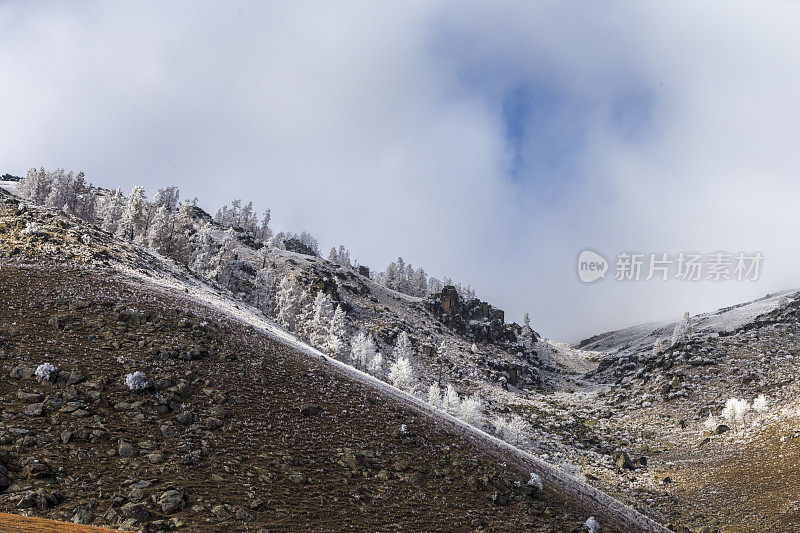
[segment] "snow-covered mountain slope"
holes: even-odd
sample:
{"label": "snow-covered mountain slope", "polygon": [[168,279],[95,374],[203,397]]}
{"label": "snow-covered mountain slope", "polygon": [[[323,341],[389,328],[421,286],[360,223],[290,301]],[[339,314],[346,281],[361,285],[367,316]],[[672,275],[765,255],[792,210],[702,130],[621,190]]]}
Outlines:
{"label": "snow-covered mountain slope", "polygon": [[[790,302],[800,298],[800,291],[788,290],[766,295],[756,300],[689,317],[691,330],[698,335],[711,335],[730,332],[754,322],[761,316],[786,305]],[[625,355],[653,347],[656,341],[663,339],[668,345],[671,341],[674,330],[681,320],[673,322],[654,322],[642,324],[593,336],[578,343],[576,347],[583,350],[603,352],[613,354]]]}
{"label": "snow-covered mountain slope", "polygon": [[[8,403],[8,418],[19,435],[38,435],[43,428],[33,410],[12,403],[42,396],[42,413],[73,404],[65,415],[85,411],[113,442],[83,452],[86,466],[114,449],[149,478],[130,481],[163,506],[171,497],[184,503],[178,520],[191,521],[210,513],[215,528],[232,527],[236,520],[262,519],[261,506],[276,514],[275,504],[238,501],[246,464],[259,471],[264,463],[278,466],[266,486],[247,482],[253,493],[270,495],[270,487],[306,486],[319,479],[320,489],[351,492],[356,501],[382,506],[370,523],[381,529],[402,507],[409,485],[417,488],[410,501],[429,502],[408,519],[410,524],[440,523],[450,530],[466,526],[444,510],[452,489],[426,494],[441,484],[430,480],[476,479],[454,493],[471,500],[472,527],[511,530],[534,527],[567,530],[593,514],[608,531],[661,531],[665,529],[628,507],[549,464],[422,402],[417,396],[394,389],[381,380],[337,361],[306,345],[229,292],[206,284],[173,262],[60,213],[32,208],[21,212],[14,199],[6,197],[0,224],[7,315],[3,322],[12,326],[6,364],[23,380],[0,391]],[[201,463],[227,473],[185,485],[193,475],[177,457],[167,479],[144,461],[141,450],[162,449],[147,456],[183,447],[173,430],[164,429],[163,410],[194,411],[188,427],[196,433],[186,451]],[[278,510],[314,527],[314,516],[333,516],[323,530],[346,518],[346,512],[329,500],[314,500],[318,491],[308,489],[310,495],[292,503],[280,502]],[[68,389],[42,381],[29,381],[27,370],[46,360],[64,368],[77,368],[85,375]],[[341,446],[362,446],[357,455],[344,450],[343,462],[372,483],[348,488],[329,476],[326,460]],[[114,503],[104,519],[146,523],[155,510],[133,494]],[[142,370],[152,379],[154,399],[121,387],[125,371]],[[61,439],[36,441],[37,450],[45,454],[72,441],[63,435],[77,425],[73,415],[65,420],[49,419],[61,432]],[[543,480],[542,500],[551,510],[540,514],[525,500],[531,494],[525,483],[533,471]],[[416,452],[410,440],[426,449],[459,450],[471,459],[435,465],[435,458]],[[303,274],[313,277],[319,260],[282,253],[287,271],[301,266]],[[131,420],[145,425],[135,436],[124,423],[110,421],[110,405],[130,412]],[[290,433],[296,436],[262,451],[263,461],[253,459],[262,432],[276,437]],[[305,401],[307,415],[319,424],[308,433],[297,432],[297,417],[280,415],[296,409],[302,414]],[[182,379],[195,394],[175,403],[160,403]],[[315,443],[311,453],[322,457],[281,460],[282,455],[304,447],[301,437]],[[391,310],[397,296],[368,287],[379,304]],[[354,288],[338,289],[355,295],[369,280],[343,276]],[[399,453],[405,449],[406,467],[395,469],[386,459]],[[400,414],[392,423],[384,412],[372,412],[380,405]],[[278,514],[266,519],[274,528],[287,518]],[[56,346],[42,328],[46,322],[59,340]],[[50,516],[63,517],[64,510],[47,505]],[[215,408],[218,391],[232,399]],[[368,442],[380,449],[377,457],[362,448]],[[371,468],[359,468],[360,461],[380,466],[371,478]],[[293,514],[295,507],[312,511],[305,519]],[[347,428],[336,443],[327,441],[329,433],[336,434]],[[224,465],[216,459],[222,451],[233,461]],[[105,462],[106,473],[113,478],[121,474]],[[78,451],[68,447],[57,454],[68,458]],[[181,331],[198,336],[199,342],[183,338]],[[60,499],[44,489],[45,502]],[[462,500],[449,503],[453,509],[465,508]],[[221,499],[216,491],[233,501],[214,504]],[[132,452],[126,439],[138,439]],[[371,394],[377,401],[357,402]],[[481,499],[480,490],[489,490],[488,498]],[[83,494],[91,490],[77,482]],[[15,506],[16,496],[4,500]],[[383,317],[386,309],[372,311]]]}

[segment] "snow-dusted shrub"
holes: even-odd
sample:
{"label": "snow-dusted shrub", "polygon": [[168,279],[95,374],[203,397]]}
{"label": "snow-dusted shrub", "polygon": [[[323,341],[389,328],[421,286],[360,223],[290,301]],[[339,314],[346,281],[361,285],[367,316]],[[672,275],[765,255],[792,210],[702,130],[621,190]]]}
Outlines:
{"label": "snow-dusted shrub", "polygon": [[32,221],[27,223],[26,227],[20,232],[25,235],[33,235],[39,233],[41,229],[38,223]]}
{"label": "snow-dusted shrub", "polygon": [[755,411],[761,414],[766,413],[769,409],[769,404],[768,400],[764,394],[761,394],[753,401],[752,408]]}
{"label": "snow-dusted shrub", "polygon": [[458,394],[452,385],[453,384],[448,384],[446,389],[442,403],[442,407],[445,411],[454,416],[458,415],[459,410],[460,406],[460,400]]}
{"label": "snow-dusted shrub", "polygon": [[585,476],[582,471],[580,467],[569,462],[564,461],[560,465],[561,470],[567,474],[579,480],[585,480]]}
{"label": "snow-dusted shrub", "polygon": [[483,424],[483,403],[478,395],[475,394],[465,398],[461,401],[459,417],[465,422],[475,427],[482,428]]}
{"label": "snow-dusted shrub", "polygon": [[125,383],[128,388],[135,391],[147,389],[150,384],[144,373],[140,371],[135,371],[135,372],[128,374],[125,379]]}
{"label": "snow-dusted shrub", "polygon": [[512,417],[507,426],[508,436],[508,441],[516,446],[523,444],[526,436],[527,428],[526,422],[519,416],[514,416]]}
{"label": "snow-dusted shrub", "polygon": [[518,446],[524,443],[527,430],[527,424],[520,416],[515,415],[508,419],[501,418],[493,421],[493,425],[497,436],[508,443]]}
{"label": "snow-dusted shrub", "polygon": [[599,529],[599,524],[597,520],[592,516],[588,518],[584,524],[584,528],[585,528],[587,533],[597,533]]}
{"label": "snow-dusted shrub", "polygon": [[653,346],[653,356],[657,356],[657,355],[665,350],[665,344],[664,339],[660,338],[655,341],[655,342]]}
{"label": "snow-dusted shrub", "polygon": [[58,368],[51,363],[47,362],[42,364],[38,365],[35,371],[35,375],[43,380],[48,381],[57,373]]}
{"label": "snow-dusted shrub", "polygon": [[708,417],[706,420],[703,424],[706,430],[710,431],[714,431],[718,426],[719,424],[716,418],[711,414],[710,413]]}
{"label": "snow-dusted shrub", "polygon": [[533,487],[538,491],[542,491],[543,487],[541,477],[535,473],[531,472],[530,474],[530,478],[527,482],[527,485]]}
{"label": "snow-dusted shrub", "polygon": [[738,424],[742,424],[743,430],[746,425],[746,416],[751,408],[750,404],[745,400],[732,397],[733,398],[728,399],[722,412],[722,416],[734,430]]}
{"label": "snow-dusted shrub", "polygon": [[427,402],[432,406],[438,408],[442,408],[442,394],[438,382],[434,382],[428,387]]}

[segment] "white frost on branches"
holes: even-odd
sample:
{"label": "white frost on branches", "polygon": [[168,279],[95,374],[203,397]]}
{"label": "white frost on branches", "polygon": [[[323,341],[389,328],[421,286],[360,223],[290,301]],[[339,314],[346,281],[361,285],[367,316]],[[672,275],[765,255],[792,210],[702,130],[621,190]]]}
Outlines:
{"label": "white frost on branches", "polygon": [[135,371],[135,372],[127,374],[125,381],[125,385],[131,390],[135,391],[147,389],[150,385],[149,381],[146,377],[144,373],[140,371]]}
{"label": "white frost on branches", "polygon": [[47,362],[42,364],[38,365],[35,371],[35,375],[43,380],[48,381],[52,378],[51,377],[57,373],[58,368],[51,363]]}

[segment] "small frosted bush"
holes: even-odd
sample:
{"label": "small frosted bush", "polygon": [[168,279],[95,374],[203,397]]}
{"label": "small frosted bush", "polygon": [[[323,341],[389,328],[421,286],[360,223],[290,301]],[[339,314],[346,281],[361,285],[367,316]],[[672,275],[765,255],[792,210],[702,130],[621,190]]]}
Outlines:
{"label": "small frosted bush", "polygon": [[35,222],[28,222],[25,228],[26,229],[23,229],[21,233],[25,235],[32,235],[36,234],[40,232],[40,226]]}
{"label": "small frosted bush", "polygon": [[38,365],[38,366],[35,372],[36,376],[48,382],[57,371],[57,367],[48,362]]}
{"label": "small frosted bush", "polygon": [[140,371],[135,371],[135,372],[128,374],[125,379],[125,383],[128,388],[135,391],[147,389],[149,386],[149,382],[144,373]]}
{"label": "small frosted bush", "polygon": [[540,476],[535,473],[531,472],[530,474],[530,478],[527,482],[527,485],[533,487],[538,491],[541,491],[543,487],[542,482]]}
{"label": "small frosted bush", "polygon": [[769,402],[765,395],[761,394],[754,400],[752,405],[752,409],[762,414],[767,412],[769,409]]}
{"label": "small frosted bush", "polygon": [[586,520],[584,524],[585,530],[586,528],[587,533],[596,533],[599,529],[599,524],[597,520],[592,516]]}

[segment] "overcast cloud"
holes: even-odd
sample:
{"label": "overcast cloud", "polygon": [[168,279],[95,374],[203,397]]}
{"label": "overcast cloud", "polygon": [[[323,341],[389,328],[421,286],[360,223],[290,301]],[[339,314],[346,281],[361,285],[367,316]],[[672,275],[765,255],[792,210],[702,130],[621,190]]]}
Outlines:
{"label": "overcast cloud", "polygon": [[[200,2],[46,3],[0,2],[0,171],[23,175],[30,166],[83,170],[96,185],[116,187],[180,185],[184,197],[198,196],[209,212],[235,196],[254,201],[259,209],[272,208],[275,229],[309,230],[325,248],[344,242],[362,263],[381,268],[398,255],[434,275],[446,274],[475,286],[480,296],[505,309],[510,321],[530,311],[536,329],[549,337],[573,341],[607,329],[714,309],[785,288],[800,288],[798,230],[800,107],[800,3],[724,2],[541,2],[537,3],[363,2],[208,3]],[[580,284],[575,271],[576,254],[588,246],[612,259],[618,252],[761,251],[765,258],[759,282],[617,282],[609,278],[590,286]]]}

